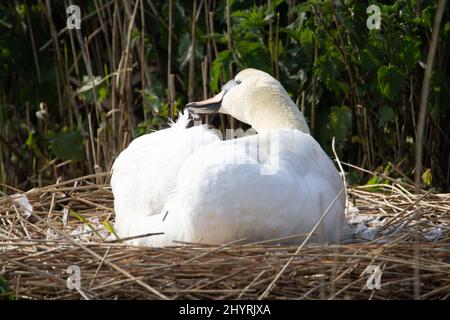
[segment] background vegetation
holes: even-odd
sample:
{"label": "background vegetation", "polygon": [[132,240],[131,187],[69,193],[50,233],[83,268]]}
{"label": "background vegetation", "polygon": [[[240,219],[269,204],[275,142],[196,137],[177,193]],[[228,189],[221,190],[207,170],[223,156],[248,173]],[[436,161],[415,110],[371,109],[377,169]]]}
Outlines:
{"label": "background vegetation", "polygon": [[[49,184],[61,177],[65,179],[109,170],[115,157],[134,137],[166,126],[166,117],[174,117],[188,100],[204,98],[218,91],[221,85],[242,68],[253,67],[267,71],[280,80],[306,117],[314,135],[330,154],[331,138],[335,136],[340,160],[410,182],[414,175],[414,152],[422,82],[437,1],[417,0],[376,1],[382,12],[381,30],[369,30],[366,26],[368,4],[357,1],[290,1],[142,0],[125,1],[111,0],[76,1],[16,0],[0,2],[0,183],[22,189]],[[449,140],[450,96],[449,65],[450,34],[449,9],[448,5],[441,26],[432,77],[424,138],[423,186],[449,190],[450,176],[450,145]],[[71,2],[81,7],[81,30],[68,30],[66,8]],[[367,183],[370,176],[348,167],[350,183]],[[236,125],[230,119],[215,119],[217,126]],[[375,177],[369,183],[377,183],[383,181]]]}

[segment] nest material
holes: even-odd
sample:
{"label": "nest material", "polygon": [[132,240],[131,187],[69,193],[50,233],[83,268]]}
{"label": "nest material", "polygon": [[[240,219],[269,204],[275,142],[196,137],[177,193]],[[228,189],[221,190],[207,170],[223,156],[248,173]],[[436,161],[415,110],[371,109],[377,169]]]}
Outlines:
{"label": "nest material", "polygon": [[[5,279],[17,299],[293,299],[446,299],[450,297],[450,194],[421,193],[417,195],[399,184],[366,187],[349,188],[349,219],[354,222],[354,239],[346,243],[335,245],[300,244],[296,245],[280,245],[275,241],[256,243],[235,242],[219,246],[175,243],[173,247],[159,248],[131,247],[114,239],[109,226],[113,224],[113,196],[108,186],[92,182],[94,177],[86,177],[29,191],[25,194],[33,209],[31,216],[22,199],[6,196],[0,197],[0,277]],[[70,266],[78,267],[80,271],[81,288],[68,285],[68,281],[74,284],[73,271],[67,273]],[[381,287],[377,289],[377,276]]]}

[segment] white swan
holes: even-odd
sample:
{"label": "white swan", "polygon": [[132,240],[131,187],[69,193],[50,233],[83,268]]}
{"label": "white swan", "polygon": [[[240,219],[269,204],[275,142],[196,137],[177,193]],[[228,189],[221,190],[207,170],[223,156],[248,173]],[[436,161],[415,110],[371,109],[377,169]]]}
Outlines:
{"label": "white swan", "polygon": [[187,128],[189,113],[181,114],[179,120],[169,128],[137,138],[120,154],[113,165],[111,183],[115,201],[116,222],[115,226],[120,237],[125,238],[160,232],[164,234],[136,238],[130,242],[136,245],[159,246],[173,245],[175,241],[220,244],[244,238],[248,241],[256,241],[309,233],[327,209],[331,205],[324,219],[316,230],[316,240],[332,242],[339,241],[347,235],[347,224],[344,212],[345,197],[342,180],[334,165],[319,145],[310,135],[305,119],[279,82],[267,73],[253,69],[245,69],[225,85],[221,93],[210,99],[200,102],[187,104],[188,108],[198,113],[222,112],[250,125],[258,131],[257,135],[222,141],[217,134],[204,125]]}

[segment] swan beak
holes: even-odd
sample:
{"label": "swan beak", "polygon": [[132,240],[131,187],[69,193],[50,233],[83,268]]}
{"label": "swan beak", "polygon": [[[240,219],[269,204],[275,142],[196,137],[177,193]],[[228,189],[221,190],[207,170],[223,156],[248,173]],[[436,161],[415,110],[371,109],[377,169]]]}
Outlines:
{"label": "swan beak", "polygon": [[220,112],[221,107],[223,98],[227,92],[229,92],[232,88],[241,83],[241,81],[233,79],[229,81],[222,87],[222,91],[213,97],[202,101],[196,102],[187,103],[186,107],[188,111],[192,111],[198,114],[210,114]]}
{"label": "swan beak", "polygon": [[188,111],[192,111],[198,114],[210,114],[219,112],[224,94],[226,92],[222,91],[221,92],[214,96],[214,97],[201,101],[195,102],[191,102],[186,105],[186,107]]}

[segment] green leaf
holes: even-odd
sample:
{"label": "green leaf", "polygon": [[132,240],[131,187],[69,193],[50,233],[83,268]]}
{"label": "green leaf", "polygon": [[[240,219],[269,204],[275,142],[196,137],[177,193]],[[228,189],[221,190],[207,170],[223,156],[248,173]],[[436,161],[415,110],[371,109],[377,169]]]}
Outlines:
{"label": "green leaf", "polygon": [[38,145],[38,144],[37,140],[33,131],[30,131],[26,141],[25,143],[33,152],[35,156],[39,158],[43,158],[43,154]]}
{"label": "green leaf", "polygon": [[177,58],[179,65],[180,70],[183,70],[186,66],[190,60],[193,54],[194,54],[194,58],[200,61],[203,57],[202,49],[200,45],[196,45],[195,48],[195,53],[192,45],[191,34],[187,32],[181,36],[180,43],[178,47],[178,56]]}
{"label": "green leaf", "polygon": [[109,233],[114,235],[117,239],[121,239],[120,238],[116,232],[113,227],[108,221],[105,221],[101,224],[103,224]]}
{"label": "green leaf", "polygon": [[186,32],[181,36],[180,43],[178,49],[178,60],[181,71],[183,69],[189,61],[192,54],[192,47],[191,45],[192,43],[190,34]]}
{"label": "green leaf", "polygon": [[430,186],[432,183],[432,176],[431,169],[426,169],[422,175],[422,181],[426,186]]}
{"label": "green leaf", "polygon": [[211,73],[211,88],[214,92],[219,90],[219,83],[220,77],[222,73],[224,74],[224,78],[229,79],[230,75],[228,74],[229,72],[229,66],[230,64],[233,60],[231,52],[229,50],[225,50],[221,52],[220,52],[216,58],[213,62]]}
{"label": "green leaf", "polygon": [[86,223],[88,223],[87,219],[82,216],[82,215],[71,209],[70,209],[69,213],[80,221],[80,222],[88,224]]}
{"label": "green leaf", "polygon": [[399,96],[404,82],[404,78],[400,70],[394,66],[391,65],[387,66],[381,66],[378,70],[377,78],[378,82],[378,88],[380,92],[383,96],[392,100]]}
{"label": "green leaf", "polygon": [[367,181],[366,185],[373,185],[382,183],[382,179],[379,176],[375,175],[368,181]]}
{"label": "green leaf", "polygon": [[426,7],[422,12],[422,24],[428,28],[429,29],[433,28],[432,27],[434,14],[433,12],[434,10],[435,9],[430,6],[428,7]]}
{"label": "green leaf", "polygon": [[401,63],[405,65],[407,71],[414,69],[420,57],[420,41],[415,40],[411,37],[405,37],[401,43],[398,58],[400,58]]}
{"label": "green leaf", "polygon": [[239,59],[239,62],[247,67],[251,67],[265,71],[270,73],[270,66],[269,53],[267,49],[262,42],[258,40],[253,41],[246,41],[246,40],[238,43],[236,47],[236,52]]}
{"label": "green leaf", "polygon": [[301,3],[296,6],[297,11],[302,12],[310,12],[311,10],[310,4],[308,3]]}
{"label": "green leaf", "polygon": [[336,87],[337,87],[342,90],[342,92],[346,95],[348,95],[350,91],[350,87],[348,83],[341,81],[337,81],[336,83]]}
{"label": "green leaf", "polygon": [[391,107],[384,105],[383,105],[378,109],[378,113],[380,117],[380,124],[383,125],[387,122],[388,122],[394,119],[395,118],[395,114],[393,109]]}
{"label": "green leaf", "polygon": [[[156,114],[162,111],[162,102],[159,95],[155,92],[154,88],[150,87],[144,89],[143,95],[145,99],[144,100],[144,107],[146,112],[151,111]],[[140,94],[142,94],[142,91],[139,91]]]}
{"label": "green leaf", "polygon": [[311,29],[307,28],[304,28],[300,33],[300,44],[306,46],[312,46],[314,38],[314,33]]}
{"label": "green leaf", "polygon": [[102,240],[104,240],[104,239],[92,225],[87,219],[77,212],[71,209],[70,208],[69,213],[70,215],[75,217],[76,218],[81,222],[89,227],[94,233],[94,234]]}
{"label": "green leaf", "polygon": [[365,49],[361,51],[361,66],[362,66],[364,70],[368,71],[375,67],[379,65],[379,59],[378,59],[376,50],[372,50],[368,48],[365,48]]}
{"label": "green leaf", "polygon": [[447,38],[447,41],[450,36],[450,22],[447,22],[442,29],[443,29],[442,34],[443,38]]}
{"label": "green leaf", "polygon": [[91,90],[99,85],[103,82],[103,79],[99,76],[94,77],[92,78],[88,76],[83,76],[82,85],[77,91],[78,94],[84,93]]}
{"label": "green leaf", "polygon": [[242,28],[249,29],[254,31],[258,29],[263,28],[265,24],[269,22],[273,18],[271,15],[267,16],[267,10],[266,6],[261,6],[259,7],[254,7],[250,9],[244,10],[240,10],[236,11],[231,14],[235,23],[236,23]]}
{"label": "green leaf", "polygon": [[102,103],[107,96],[108,92],[107,86],[106,88],[105,82],[108,78],[102,78],[98,76],[96,77],[83,76],[82,86],[76,91],[80,99],[88,103],[93,103],[97,102]]}
{"label": "green leaf", "polygon": [[332,128],[333,134],[337,140],[345,140],[352,127],[352,112],[349,107],[344,105],[340,107],[334,106],[331,108],[331,112],[329,116],[329,123],[331,130]]}
{"label": "green leaf", "polygon": [[0,300],[15,300],[15,295],[14,297],[13,292],[10,287],[8,283],[4,278],[0,276]]}
{"label": "green leaf", "polygon": [[50,132],[48,135],[50,149],[53,155],[59,158],[64,161],[68,160],[72,160],[77,161],[82,160],[84,156],[83,147],[83,140],[81,135],[79,131],[65,132],[67,131],[63,131],[56,133]]}

